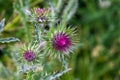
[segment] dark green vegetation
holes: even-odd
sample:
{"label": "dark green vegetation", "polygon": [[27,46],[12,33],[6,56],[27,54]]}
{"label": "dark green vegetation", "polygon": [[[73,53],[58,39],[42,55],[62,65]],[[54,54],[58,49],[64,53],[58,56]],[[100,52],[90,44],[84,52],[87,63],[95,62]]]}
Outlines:
{"label": "dark green vegetation", "polygon": [[[70,67],[73,69],[69,72],[61,77],[62,80],[120,80],[120,0],[110,0],[111,4],[109,7],[103,7],[101,8],[99,4],[99,0],[79,0],[79,6],[76,13],[75,14],[70,20],[67,25],[71,25],[74,26],[78,25],[77,31],[80,39],[80,43],[82,44],[79,48],[75,50],[75,53],[70,55],[69,59],[68,59]],[[20,39],[21,40],[20,44],[19,42],[15,42],[3,44],[0,44],[0,76],[1,80],[7,80],[5,76],[9,77],[13,75],[9,75],[10,72],[6,72],[2,71],[8,69],[12,71],[16,71],[15,70],[10,54],[16,54],[12,52],[13,49],[22,45],[23,43],[21,42],[27,43],[28,41],[28,36],[30,38],[33,36],[29,36],[31,34],[33,34],[31,24],[26,21],[22,21],[26,19],[24,19],[24,15],[20,12],[20,16],[18,15],[13,7],[13,2],[14,4],[15,0],[0,0],[0,21],[2,18],[6,18],[6,25],[4,30],[0,36],[1,37],[7,37],[12,36]],[[29,5],[31,8],[36,6],[48,8],[49,7],[49,3],[47,2],[53,2],[57,5],[57,0],[29,0]],[[67,3],[67,1],[63,0],[64,5],[62,9],[61,7],[61,12],[58,13],[58,18],[61,18],[61,15],[63,10]],[[27,0],[23,0],[25,5],[28,5]],[[59,69],[59,64],[56,64],[56,65],[55,69]],[[6,69],[2,68],[2,64],[8,68]],[[31,27],[28,29],[26,29],[25,25],[29,26],[26,28]],[[12,80],[14,79],[10,78],[8,79]]]}

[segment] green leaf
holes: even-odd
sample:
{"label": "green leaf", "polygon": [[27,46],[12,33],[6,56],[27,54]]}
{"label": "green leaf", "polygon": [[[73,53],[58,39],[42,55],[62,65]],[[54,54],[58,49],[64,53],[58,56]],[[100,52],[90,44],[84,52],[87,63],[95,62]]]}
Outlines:
{"label": "green leaf", "polygon": [[58,73],[50,75],[51,76],[47,76],[43,79],[46,80],[55,80],[60,77],[64,74],[71,70],[71,68],[68,68]]}
{"label": "green leaf", "polygon": [[8,38],[2,38],[0,39],[0,43],[7,43],[11,42],[20,41],[18,38],[10,37]]}
{"label": "green leaf", "polygon": [[2,19],[0,23],[0,34],[3,30],[5,22],[5,19]]}

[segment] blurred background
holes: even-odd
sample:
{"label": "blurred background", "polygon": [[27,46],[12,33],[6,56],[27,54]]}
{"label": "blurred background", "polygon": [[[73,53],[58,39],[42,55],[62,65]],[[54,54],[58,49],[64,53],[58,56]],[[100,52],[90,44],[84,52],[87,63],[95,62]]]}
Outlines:
{"label": "blurred background", "polygon": [[[76,6],[74,10],[72,8],[70,12],[74,12],[66,23],[69,25],[74,26],[78,26],[77,29],[81,45],[78,49],[76,49],[74,54],[71,54],[68,60],[69,64],[69,65],[72,69],[73,70],[69,72],[60,77],[61,80],[120,80],[120,0],[68,0],[20,0],[21,1],[23,1],[24,7],[27,8],[29,7],[32,8],[34,7],[49,8],[52,6],[60,5],[60,10],[56,10],[57,15],[55,16],[61,19],[64,14],[63,14],[68,7],[69,2],[71,1],[71,4],[74,3],[72,7]],[[5,26],[4,30],[0,36],[0,38],[10,37],[10,36],[18,38],[22,41],[21,42],[1,43],[0,44],[0,80],[16,80],[11,76],[15,76],[11,74],[11,73],[15,71],[15,67],[12,57],[11,59],[11,54],[14,55],[16,47],[20,47],[23,43],[27,43],[28,37],[25,36],[28,35],[34,34],[30,32],[34,29],[33,28],[28,26],[33,26],[27,22],[22,13],[22,12],[15,10],[18,9],[19,11],[19,6],[14,4],[18,1],[18,4],[19,4],[19,0],[6,0],[0,0],[0,19],[1,21],[4,17],[6,19]],[[27,28],[29,32],[26,31]]]}

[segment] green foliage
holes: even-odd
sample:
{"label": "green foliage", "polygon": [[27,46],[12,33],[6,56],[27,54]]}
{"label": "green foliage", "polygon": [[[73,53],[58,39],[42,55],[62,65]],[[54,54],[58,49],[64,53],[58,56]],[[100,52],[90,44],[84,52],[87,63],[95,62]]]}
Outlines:
{"label": "green foliage", "polygon": [[0,23],[0,34],[2,32],[4,27],[5,21],[5,19],[3,19]]}
{"label": "green foliage", "polygon": [[5,43],[5,42],[9,43],[10,42],[19,41],[19,39],[12,37],[8,37],[10,38],[1,38],[0,41],[1,43]]}
{"label": "green foliage", "polygon": [[[0,43],[5,43],[5,42],[9,43],[10,42],[19,41],[19,39],[12,37],[8,37],[10,38],[0,38]],[[5,19],[3,19],[0,23],[0,33],[3,31],[5,22]]]}

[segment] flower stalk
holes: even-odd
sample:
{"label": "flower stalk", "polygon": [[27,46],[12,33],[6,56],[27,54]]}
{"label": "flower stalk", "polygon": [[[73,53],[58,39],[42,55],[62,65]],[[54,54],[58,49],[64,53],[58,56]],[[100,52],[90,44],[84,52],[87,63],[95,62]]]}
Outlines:
{"label": "flower stalk", "polygon": [[32,72],[30,71],[27,73],[26,80],[32,80],[31,77],[32,79],[31,75],[32,77]]}

